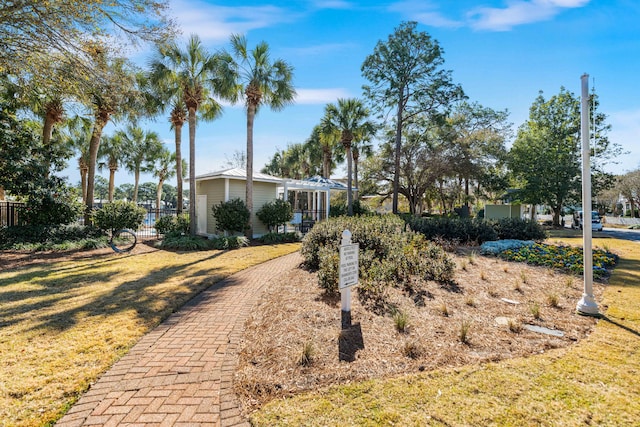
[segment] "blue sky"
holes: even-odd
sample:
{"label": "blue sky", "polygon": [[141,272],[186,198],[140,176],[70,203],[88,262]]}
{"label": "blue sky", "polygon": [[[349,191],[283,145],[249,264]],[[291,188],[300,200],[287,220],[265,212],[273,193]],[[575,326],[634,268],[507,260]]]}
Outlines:
{"label": "blue sky", "polygon": [[[640,167],[640,83],[640,3],[635,0],[419,0],[397,1],[301,0],[297,1],[201,0],[172,0],[172,12],[182,31],[182,39],[197,33],[211,51],[228,46],[230,33],[244,33],[250,47],[264,40],[269,44],[273,57],[287,60],[295,68],[294,81],[298,94],[296,103],[279,112],[262,109],[256,118],[254,136],[254,167],[261,168],[278,148],[283,149],[290,143],[304,142],[323,115],[325,105],[342,97],[361,97],[364,81],[360,68],[366,56],[371,54],[377,42],[386,39],[402,21],[417,20],[419,30],[428,32],[444,49],[445,68],[452,70],[453,81],[461,85],[470,100],[498,110],[508,109],[515,130],[527,119],[529,108],[541,89],[546,97],[557,94],[562,86],[579,96],[581,75],[587,73],[600,98],[600,110],[608,115],[608,121],[613,127],[609,137],[630,152],[620,159],[620,164],[608,167],[611,172],[622,173]],[[240,106],[226,106],[223,116],[214,122],[198,124],[196,175],[223,168],[227,157],[246,146],[246,124],[244,110]],[[166,118],[160,117],[154,122],[145,123],[144,127],[157,131],[169,147],[173,147],[173,135]],[[116,185],[134,180],[123,170],[116,173]],[[145,64],[151,53],[144,51],[135,53],[134,61]],[[188,134],[185,128],[183,154],[188,155]],[[73,183],[79,179],[70,174]],[[144,175],[142,182],[152,179]]]}

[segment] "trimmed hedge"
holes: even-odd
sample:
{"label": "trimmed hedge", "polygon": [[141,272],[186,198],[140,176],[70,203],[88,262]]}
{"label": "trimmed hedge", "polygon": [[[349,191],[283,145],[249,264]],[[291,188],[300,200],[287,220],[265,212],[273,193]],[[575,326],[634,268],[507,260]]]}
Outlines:
{"label": "trimmed hedge", "polygon": [[543,241],[547,236],[546,232],[537,222],[515,218],[507,218],[496,220],[486,220],[479,218],[433,218],[413,217],[405,219],[413,231],[422,233],[428,240],[436,240],[440,239],[457,242],[461,244],[481,244],[488,241],[508,239]]}
{"label": "trimmed hedge", "polygon": [[422,233],[428,240],[441,239],[452,241],[456,241],[462,244],[470,244],[475,243],[480,244],[486,241],[498,240],[498,234],[491,224],[481,219],[471,218],[447,218],[443,217],[437,218],[432,218],[412,217],[408,222],[412,230]]}

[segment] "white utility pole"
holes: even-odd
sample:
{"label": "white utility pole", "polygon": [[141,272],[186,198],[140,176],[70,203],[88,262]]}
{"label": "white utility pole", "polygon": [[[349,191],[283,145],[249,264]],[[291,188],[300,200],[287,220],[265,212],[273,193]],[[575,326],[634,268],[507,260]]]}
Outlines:
{"label": "white utility pole", "polygon": [[592,243],[592,215],[590,153],[590,141],[589,104],[588,81],[589,75],[585,73],[581,78],[582,87],[581,98],[581,130],[582,152],[582,205],[583,217],[582,221],[583,237],[583,243],[584,289],[582,297],[577,304],[576,309],[579,314],[594,316],[600,316],[598,306],[593,296],[593,266]]}

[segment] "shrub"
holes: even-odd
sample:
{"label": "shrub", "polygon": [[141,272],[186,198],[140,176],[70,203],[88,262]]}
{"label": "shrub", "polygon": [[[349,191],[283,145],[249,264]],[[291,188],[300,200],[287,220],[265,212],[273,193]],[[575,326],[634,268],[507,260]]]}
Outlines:
{"label": "shrub", "polygon": [[541,241],[547,238],[547,233],[537,221],[526,220],[519,218],[503,218],[493,221],[493,226],[499,239],[504,240],[508,239],[521,240],[528,240]]}
{"label": "shrub", "polygon": [[256,215],[261,222],[268,227],[269,231],[277,230],[278,226],[283,225],[290,221],[293,217],[293,210],[291,204],[287,201],[280,199],[276,199],[275,201],[264,204],[256,213]]}
{"label": "shrub", "polygon": [[263,243],[267,244],[290,243],[296,242],[300,241],[300,236],[295,232],[288,232],[286,233],[268,233],[260,237],[258,240]]}
{"label": "shrub", "polygon": [[197,236],[185,235],[181,233],[173,232],[167,234],[158,247],[165,249],[180,250],[184,251],[205,250],[217,249],[220,250],[235,249],[249,245],[249,240],[243,236],[217,237],[209,240],[201,236]]}
{"label": "shrub", "polygon": [[207,250],[212,248],[210,242],[206,239],[200,236],[196,236],[168,233],[158,246],[163,249],[167,249],[187,251],[202,250]]}
{"label": "shrub", "polygon": [[250,217],[250,213],[244,201],[238,198],[225,202],[220,202],[219,204],[212,207],[213,215],[216,221],[216,229],[221,231],[230,232],[244,232],[248,227]]}
{"label": "shrub", "polygon": [[83,205],[78,199],[76,192],[62,184],[50,188],[40,188],[34,191],[28,197],[24,207],[19,208],[21,221],[32,226],[44,226],[48,227],[67,224],[74,222],[83,211]]}
{"label": "shrub", "polygon": [[189,218],[188,214],[179,214],[181,215],[174,216],[172,215],[160,217],[155,223],[155,228],[157,233],[166,235],[167,234],[174,233],[183,235],[189,234],[190,230]]}
{"label": "shrub", "polygon": [[[329,216],[332,217],[336,217],[343,216],[347,215],[348,211],[346,202],[337,202],[337,203],[330,205]],[[367,206],[363,204],[358,200],[354,200],[352,205],[353,209],[353,215],[355,216],[368,215],[372,214],[371,210]]]}
{"label": "shrub", "polygon": [[346,217],[332,218],[315,226],[304,238],[301,251],[307,266],[312,269],[318,269],[319,285],[329,293],[337,292],[339,273],[339,248],[343,230],[348,229],[352,232],[352,241],[360,246],[360,262],[359,271],[361,283],[359,293],[363,299],[370,301],[375,308],[382,308],[386,305],[383,299],[386,294],[385,288],[389,286],[411,286],[412,278],[417,277],[426,280],[449,281],[453,276],[455,264],[443,249],[426,240],[423,236],[404,229],[404,222],[395,215],[370,217]]}
{"label": "shrub", "polygon": [[125,229],[129,229],[136,230],[142,226],[145,217],[147,213],[145,209],[136,205],[134,202],[116,201],[105,205],[100,209],[94,210],[92,217],[95,226],[102,230],[112,233],[118,230]]}
{"label": "shrub", "polygon": [[236,249],[241,247],[245,247],[249,245],[249,239],[244,236],[230,236],[226,237],[224,236],[214,238],[210,241],[213,248],[222,250],[231,249]]}
{"label": "shrub", "polygon": [[[0,229],[0,249],[46,250],[59,250],[66,249],[61,246],[66,245],[71,249],[90,249],[91,244],[103,247],[100,239],[104,236],[101,230],[90,226],[68,225],[62,225],[53,227],[41,225],[29,225],[23,226],[4,227]],[[93,243],[87,242],[91,240],[96,242]],[[106,239],[103,239],[106,245]]]}
{"label": "shrub", "polygon": [[481,219],[461,218],[448,218],[444,217],[434,218],[413,217],[408,220],[411,229],[424,235],[429,240],[441,239],[448,240],[455,240],[462,244],[480,244],[486,241],[498,240],[498,235],[490,223]]}

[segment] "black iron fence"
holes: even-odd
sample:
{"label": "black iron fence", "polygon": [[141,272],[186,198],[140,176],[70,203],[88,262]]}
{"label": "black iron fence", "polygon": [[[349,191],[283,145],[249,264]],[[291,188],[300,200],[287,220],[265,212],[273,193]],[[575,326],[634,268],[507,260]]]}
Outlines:
{"label": "black iron fence", "polygon": [[20,225],[19,216],[19,211],[25,204],[21,202],[0,201],[0,226],[6,226],[8,227],[13,226]]}

